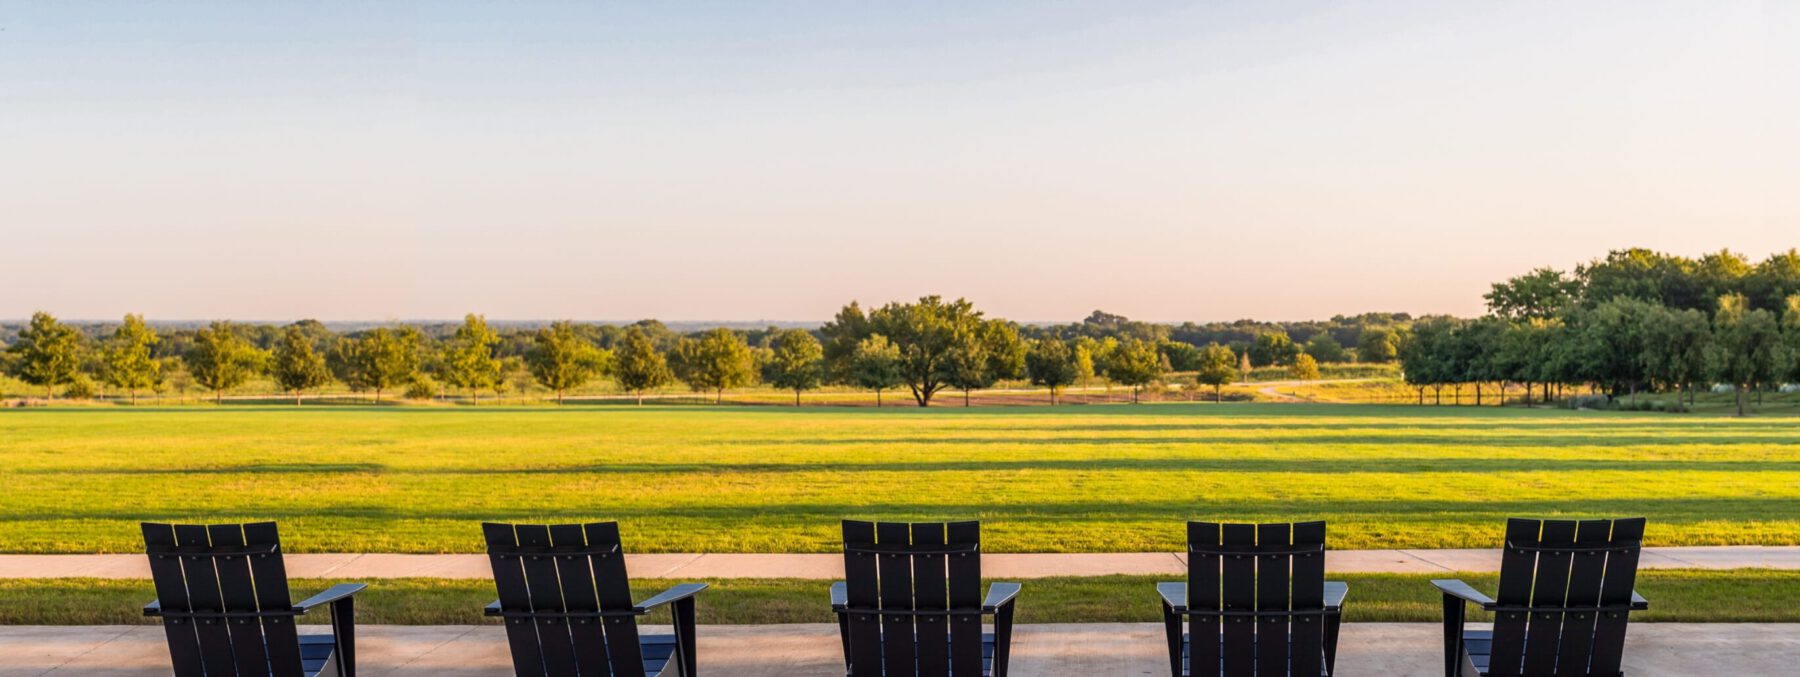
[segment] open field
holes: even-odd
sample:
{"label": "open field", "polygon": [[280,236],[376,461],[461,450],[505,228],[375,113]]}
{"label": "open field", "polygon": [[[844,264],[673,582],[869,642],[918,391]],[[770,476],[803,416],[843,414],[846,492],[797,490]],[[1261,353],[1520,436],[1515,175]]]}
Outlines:
{"label": "open field", "polygon": [[[1800,622],[1800,572],[1751,570],[1709,571],[1661,570],[1640,572],[1636,588],[1652,602],[1650,611],[1633,613],[1633,620],[1669,622]],[[141,614],[141,605],[156,597],[149,581],[88,579],[0,579],[0,625],[75,625],[156,624]],[[1019,603],[1020,623],[1108,622],[1152,622],[1160,619],[1153,583],[1171,577],[1107,576],[1036,579],[1027,582]],[[359,624],[454,625],[492,623],[481,616],[481,607],[495,598],[493,583],[479,580],[395,579],[372,582],[368,591],[357,596]],[[831,623],[826,591],[830,582],[797,579],[732,579],[716,581],[699,599],[701,624]],[[1441,620],[1440,596],[1429,583],[1430,578],[1459,578],[1492,593],[1498,580],[1495,574],[1447,574],[1439,575],[1357,574],[1329,576],[1351,584],[1345,619],[1349,622],[1424,622]],[[640,600],[682,580],[634,580],[633,593]],[[304,579],[293,582],[294,595],[305,596],[342,580]],[[324,623],[325,615],[301,617],[301,622]],[[1472,609],[1471,620],[1488,620],[1484,613]],[[651,617],[652,622],[663,622],[666,612]]]}
{"label": "open field", "polygon": [[1506,516],[1648,516],[1650,545],[1800,544],[1800,425],[1787,416],[1737,420],[1715,416],[1364,405],[1163,404],[1138,406],[893,410],[753,407],[383,408],[54,408],[0,412],[0,548],[9,552],[134,552],[141,547],[135,522],[280,520],[290,552],[478,552],[480,520],[622,520],[630,550],[638,552],[831,552],[839,518],[981,519],[990,551],[1178,551],[1185,519],[1275,520],[1328,519],[1331,548],[1495,547]]}

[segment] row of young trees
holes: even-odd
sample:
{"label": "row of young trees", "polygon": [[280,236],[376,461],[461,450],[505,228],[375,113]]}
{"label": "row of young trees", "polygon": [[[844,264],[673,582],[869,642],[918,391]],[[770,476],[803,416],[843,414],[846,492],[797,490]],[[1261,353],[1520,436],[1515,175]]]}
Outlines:
{"label": "row of young trees", "polygon": [[241,326],[221,321],[191,332],[174,355],[161,351],[162,337],[139,316],[128,314],[111,334],[93,345],[78,330],[46,313],[35,313],[6,353],[10,373],[52,397],[60,386],[81,395],[91,391],[93,378],[126,393],[134,404],[142,391],[160,391],[176,373],[213,393],[216,401],[257,376],[268,376],[279,389],[297,398],[335,382],[380,401],[385,393],[401,387],[431,395],[439,387],[466,392],[474,402],[483,392],[497,392],[526,378],[555,393],[560,404],[566,392],[608,374],[641,402],[644,394],[678,380],[695,389],[717,393],[762,381],[798,393],[821,385],[823,364],[817,339],[802,329],[772,332],[763,348],[752,350],[741,333],[722,328],[674,340],[671,351],[660,350],[644,327],[628,327],[607,350],[600,347],[582,325],[564,321],[530,332],[527,346],[516,356],[503,355],[501,335],[473,313],[447,338],[434,342],[416,327],[378,328],[340,337],[307,320],[281,328],[266,348],[258,346]]}
{"label": "row of young trees", "polygon": [[1418,388],[1421,403],[1427,390],[1452,385],[1475,384],[1478,404],[1483,383],[1524,383],[1529,403],[1535,387],[1545,402],[1564,385],[1589,385],[1605,393],[1609,401],[1646,390],[1674,391],[1692,404],[1696,389],[1722,383],[1734,389],[1738,414],[1746,413],[1750,395],[1800,380],[1800,256],[1790,250],[1755,265],[1727,250],[1693,260],[1637,249],[1617,251],[1576,269],[1573,275],[1545,268],[1494,285],[1487,298],[1491,314],[1480,319],[1427,318],[1412,325],[1400,351],[1406,381]]}
{"label": "row of young trees", "polygon": [[[961,390],[965,407],[972,393],[1014,379],[1049,388],[1053,404],[1064,388],[1101,378],[1130,388],[1134,397],[1176,369],[1195,372],[1195,384],[1219,388],[1246,373],[1255,360],[1251,347],[1239,352],[1215,343],[1197,347],[1177,342],[1100,336],[1026,338],[1016,323],[986,317],[965,300],[946,301],[933,295],[912,303],[891,303],[866,313],[854,301],[815,333],[800,329],[770,329],[752,346],[751,333],[718,328],[686,336],[673,335],[652,322],[604,333],[595,326],[563,321],[522,333],[502,334],[476,314],[435,340],[415,326],[381,327],[339,335],[310,320],[273,328],[219,322],[166,338],[134,314],[96,340],[46,313],[35,314],[5,353],[11,374],[53,396],[59,387],[75,395],[93,392],[95,380],[127,394],[134,403],[141,392],[165,390],[175,378],[190,380],[222,401],[224,394],[264,375],[296,401],[335,382],[379,400],[397,388],[417,397],[452,389],[478,401],[481,394],[536,383],[563,401],[565,393],[607,376],[641,402],[645,394],[678,382],[721,399],[725,391],[761,383],[800,394],[830,383],[873,390],[879,405],[885,392],[904,387],[918,406],[928,406],[943,390]],[[1287,362],[1317,378],[1317,360],[1280,334],[1256,344],[1269,349],[1268,363]]]}

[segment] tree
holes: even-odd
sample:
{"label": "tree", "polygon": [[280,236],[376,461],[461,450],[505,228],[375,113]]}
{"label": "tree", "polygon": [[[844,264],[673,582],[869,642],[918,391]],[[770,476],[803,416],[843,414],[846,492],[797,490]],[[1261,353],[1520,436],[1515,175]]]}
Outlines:
{"label": "tree", "polygon": [[1076,382],[1079,377],[1079,367],[1076,354],[1066,341],[1056,338],[1046,338],[1032,342],[1026,354],[1025,362],[1027,375],[1032,384],[1047,387],[1050,392],[1050,404],[1055,406],[1059,390]]}
{"label": "tree", "polygon": [[1312,355],[1303,353],[1295,358],[1289,369],[1290,376],[1296,380],[1305,381],[1319,380],[1320,376],[1318,363]]}
{"label": "tree", "polygon": [[1195,378],[1196,383],[1200,385],[1209,385],[1214,388],[1215,402],[1222,402],[1222,386],[1231,382],[1236,373],[1237,355],[1228,348],[1215,342],[1210,343],[1200,350],[1199,363]]}
{"label": "tree", "polygon": [[683,338],[678,343],[670,365],[676,377],[694,389],[715,392],[715,403],[721,403],[724,390],[752,384],[756,377],[756,357],[741,334],[729,329],[716,328],[703,333],[699,339]]}
{"label": "tree", "polygon": [[1398,337],[1392,329],[1385,327],[1372,327],[1362,331],[1357,340],[1357,357],[1359,362],[1370,363],[1390,363],[1398,359]]}
{"label": "tree", "polygon": [[1659,307],[1648,317],[1644,332],[1644,344],[1643,363],[1646,376],[1652,381],[1676,388],[1678,406],[1684,392],[1692,401],[1694,384],[1707,378],[1713,338],[1709,320],[1705,314],[1697,310],[1678,310]]}
{"label": "tree", "polygon": [[638,405],[642,405],[644,392],[669,384],[673,377],[666,358],[655,346],[642,329],[634,327],[627,331],[615,347],[615,360],[614,375],[622,388],[635,394]]}
{"label": "tree", "polygon": [[496,396],[500,395],[503,389],[508,389],[519,394],[521,403],[527,402],[530,389],[536,384],[536,380],[522,355],[503,358],[501,368],[503,376],[502,380],[494,385]]}
{"label": "tree", "polygon": [[1509,377],[1506,371],[1501,349],[1508,325],[1504,319],[1490,316],[1476,319],[1463,325],[1457,332],[1456,357],[1461,376],[1460,381],[1474,384],[1476,407],[1483,404],[1483,384],[1490,382],[1501,382],[1500,404],[1504,405],[1504,383]]}
{"label": "tree", "polygon": [[964,299],[946,303],[939,296],[927,296],[914,303],[890,303],[869,313],[867,331],[887,337],[900,351],[901,373],[919,407],[928,407],[933,396],[950,384],[952,362],[951,357],[961,332],[971,331],[971,327],[981,321],[981,313]]}
{"label": "tree", "polygon": [[970,406],[970,394],[972,390],[990,388],[1001,379],[1016,378],[1023,373],[1026,348],[1012,324],[999,320],[988,320],[968,323],[959,333],[949,357],[947,384],[964,392],[965,407]]}
{"label": "tree", "polygon": [[[583,385],[603,372],[606,366],[606,355],[590,341],[579,333],[572,321],[557,321],[549,327],[540,329],[535,333],[532,345],[525,357],[527,368],[536,382],[554,391],[558,405],[563,404],[566,391]],[[649,342],[641,330],[633,329],[631,334],[648,346]]]}
{"label": "tree", "polygon": [[1657,306],[1650,302],[1624,296],[1620,296],[1601,303],[1592,309],[1575,314],[1572,318],[1578,331],[1577,355],[1585,369],[1585,379],[1606,386],[1610,396],[1615,398],[1621,389],[1627,390],[1634,401],[1639,386],[1646,381],[1643,359],[1645,352],[1645,328]]}
{"label": "tree", "polygon": [[1783,312],[1781,316],[1785,349],[1786,367],[1783,377],[1791,382],[1800,383],[1800,292],[1788,296],[1785,300]]}
{"label": "tree", "polygon": [[1502,381],[1512,381],[1522,383],[1525,388],[1525,406],[1532,406],[1532,388],[1534,383],[1541,380],[1544,362],[1545,320],[1527,320],[1507,323],[1502,330],[1492,359],[1495,371]]}
{"label": "tree", "polygon": [[1436,403],[1441,404],[1441,389],[1443,385],[1454,381],[1456,369],[1452,359],[1455,323],[1446,319],[1436,318],[1415,324],[1410,339],[1401,346],[1400,359],[1405,382],[1417,388],[1419,393],[1419,403],[1423,405],[1424,391],[1428,386],[1437,391]]}
{"label": "tree", "polygon": [[1093,339],[1086,337],[1081,337],[1072,344],[1072,349],[1076,373],[1076,382],[1084,389],[1088,387],[1096,375],[1096,343]]}
{"label": "tree", "polygon": [[1172,370],[1178,372],[1193,371],[1198,369],[1200,357],[1199,348],[1191,344],[1183,342],[1170,340],[1163,340],[1158,343],[1158,350],[1169,363]]}
{"label": "tree", "polygon": [[1309,338],[1304,349],[1304,353],[1312,357],[1318,363],[1340,363],[1349,361],[1348,354],[1341,344],[1327,332],[1321,332]]}
{"label": "tree", "polygon": [[1134,339],[1122,343],[1109,368],[1109,376],[1121,384],[1132,388],[1132,402],[1137,403],[1143,387],[1157,381],[1166,371],[1166,364],[1153,343]]}
{"label": "tree", "polygon": [[156,332],[145,324],[141,316],[128,314],[105,347],[103,356],[104,368],[103,378],[109,385],[127,390],[132,404],[136,404],[138,390],[153,388],[161,379],[161,362],[152,356],[158,340]]}
{"label": "tree", "polygon": [[331,376],[324,357],[315,350],[312,339],[302,327],[291,325],[286,328],[274,348],[270,365],[270,373],[277,385],[285,392],[293,393],[296,406],[302,405],[302,392],[323,386],[330,381]]}
{"label": "tree", "polygon": [[1742,281],[1742,286],[1751,309],[1767,309],[1779,312],[1788,296],[1800,293],[1800,250],[1791,249],[1785,252],[1777,253],[1756,265]]}
{"label": "tree", "polygon": [[467,314],[463,323],[456,331],[444,352],[442,375],[450,386],[467,390],[472,404],[478,404],[478,394],[480,390],[493,388],[501,380],[501,364],[494,352],[494,347],[500,343],[499,335],[489,328],[482,315]]}
{"label": "tree", "polygon": [[186,355],[187,365],[196,383],[214,392],[216,404],[222,403],[222,393],[243,384],[260,369],[263,363],[263,354],[240,336],[229,322],[219,321],[196,332],[193,347]]}
{"label": "tree", "polygon": [[1606,258],[1578,267],[1576,275],[1582,284],[1581,303],[1590,308],[1617,299],[1632,299],[1682,309],[1705,309],[1713,303],[1713,299],[1705,297],[1696,269],[1696,264],[1691,260],[1640,248],[1611,251]]}
{"label": "tree", "polygon": [[840,310],[833,320],[824,324],[820,329],[820,334],[823,338],[822,349],[826,364],[827,380],[833,382],[849,382],[854,380],[852,373],[854,369],[853,363],[862,343],[872,335],[869,321],[857,302],[853,301]]}
{"label": "tree", "polygon": [[1276,330],[1259,333],[1250,347],[1248,353],[1254,366],[1289,365],[1302,349],[1293,342],[1285,331]]}
{"label": "tree", "polygon": [[1704,255],[1697,263],[1694,274],[1700,292],[1704,298],[1714,301],[1714,307],[1705,308],[1708,313],[1716,310],[1716,299],[1726,295],[1744,292],[1745,280],[1752,274],[1753,267],[1745,257],[1728,249],[1722,249],[1718,252]]}
{"label": "tree", "polygon": [[1713,372],[1719,381],[1734,384],[1737,416],[1747,415],[1747,392],[1751,387],[1772,381],[1775,374],[1775,356],[1779,339],[1779,329],[1773,314],[1766,310],[1750,310],[1745,296],[1729,295],[1719,300],[1719,308],[1714,319],[1714,348],[1712,356]]}
{"label": "tree", "polygon": [[372,330],[359,337],[345,341],[347,367],[352,376],[347,382],[353,381],[375,393],[375,401],[379,404],[384,391],[410,383],[417,377],[420,369],[423,337],[416,329],[410,327],[394,330],[383,327]]}
{"label": "tree", "polygon": [[1578,282],[1569,279],[1563,272],[1547,268],[1540,268],[1522,276],[1512,278],[1502,283],[1493,284],[1490,292],[1484,295],[1491,313],[1504,318],[1521,321],[1549,319],[1559,314],[1572,305],[1580,286]]}
{"label": "tree", "polygon": [[795,394],[795,406],[800,406],[801,392],[820,387],[824,374],[824,358],[821,344],[811,333],[798,329],[790,329],[781,332],[775,336],[767,368],[767,381],[777,387],[793,390]]}
{"label": "tree", "polygon": [[35,312],[27,327],[20,331],[18,339],[8,350],[16,355],[15,371],[18,378],[27,383],[45,388],[46,399],[52,399],[55,387],[72,383],[79,373],[82,348],[81,334],[74,328],[60,322],[48,313]]}
{"label": "tree", "polygon": [[881,394],[884,390],[904,385],[900,364],[901,357],[898,348],[881,335],[874,335],[860,341],[849,362],[849,381],[855,385],[875,390],[878,408],[882,406]]}
{"label": "tree", "polygon": [[1241,383],[1248,383],[1253,366],[1251,358],[1247,349],[1239,353],[1238,374]]}

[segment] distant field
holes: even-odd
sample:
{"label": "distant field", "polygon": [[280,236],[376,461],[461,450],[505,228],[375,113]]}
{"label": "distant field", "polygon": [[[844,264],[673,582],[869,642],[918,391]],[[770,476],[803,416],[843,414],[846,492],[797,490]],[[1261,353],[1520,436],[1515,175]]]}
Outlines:
{"label": "distant field", "polygon": [[1327,519],[1332,548],[1496,546],[1506,516],[1648,516],[1651,544],[1800,544],[1800,423],[1795,419],[1371,405],[1160,404],[1136,406],[904,409],[742,407],[394,408],[56,408],[0,411],[0,552],[132,552],[141,547],[135,522],[280,519],[290,551],[478,552],[480,520],[621,520],[634,552],[832,552],[839,518],[981,519],[990,551],[1174,551],[1186,519],[1270,520]]}

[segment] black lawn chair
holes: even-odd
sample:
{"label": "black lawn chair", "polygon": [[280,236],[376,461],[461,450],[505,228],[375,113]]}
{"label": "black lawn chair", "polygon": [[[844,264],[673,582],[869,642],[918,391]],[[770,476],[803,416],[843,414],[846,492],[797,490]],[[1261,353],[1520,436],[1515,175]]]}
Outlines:
{"label": "black lawn chair", "polygon": [[[1496,601],[1458,580],[1433,580],[1433,584],[1444,594],[1445,671],[1446,677],[1555,677],[1619,677],[1629,611],[1648,609],[1648,603],[1633,590],[1645,519],[1575,521],[1509,519]],[[1466,602],[1496,614],[1492,631],[1464,629]]]}
{"label": "black lawn chair", "polygon": [[[366,587],[362,584],[340,584],[297,604],[292,604],[276,524],[268,522],[237,525],[177,525],[146,523],[141,524],[157,598],[143,609],[146,616],[162,617],[176,677],[314,677],[321,674],[355,677],[353,595]],[[329,604],[331,635],[298,635],[295,617]]]}
{"label": "black lawn chair", "polygon": [[[1006,677],[1015,602],[1020,583],[992,583],[984,600],[981,594],[979,522],[934,523],[877,523],[845,520],[843,524],[846,580],[831,586],[832,609],[838,616],[848,676],[856,677]],[[994,633],[983,634],[983,616],[994,616]]]}
{"label": "black lawn chair", "polygon": [[[519,525],[488,523],[482,524],[499,598],[485,608],[485,615],[503,617],[516,675],[558,677],[594,674],[615,677],[696,676],[696,627],[695,595],[709,586],[698,583],[679,584],[641,603],[633,603],[617,523],[608,522],[579,525]],[[639,635],[638,618],[663,605],[670,605],[674,635]]]}
{"label": "black lawn chair", "polygon": [[[1256,525],[1189,522],[1188,527],[1188,581],[1156,584],[1162,600],[1171,671],[1177,677],[1222,674],[1226,677],[1277,676],[1329,677],[1334,674],[1342,605],[1348,589],[1347,583],[1325,581],[1325,522]],[[1183,634],[1182,619],[1186,616],[1188,631]]]}

